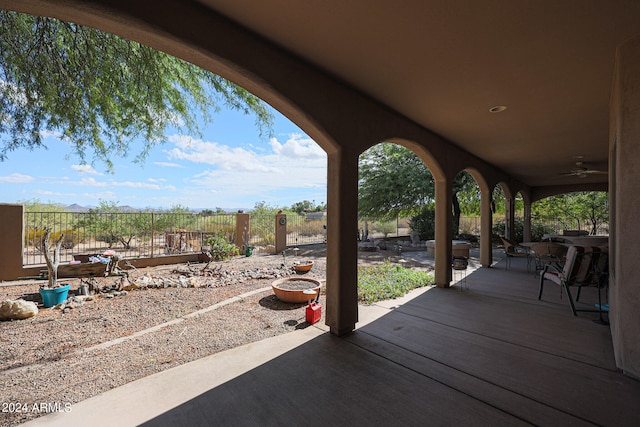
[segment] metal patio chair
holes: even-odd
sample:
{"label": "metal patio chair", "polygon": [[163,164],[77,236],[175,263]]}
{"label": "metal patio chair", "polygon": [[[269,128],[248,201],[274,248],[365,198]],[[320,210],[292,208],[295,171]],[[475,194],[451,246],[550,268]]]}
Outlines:
{"label": "metal patio chair", "polygon": [[519,245],[505,238],[501,237],[502,242],[504,247],[506,258],[506,269],[509,269],[510,267],[511,258],[525,258],[527,261],[527,271],[530,271],[530,264],[531,258],[530,253],[528,249]]}
{"label": "metal patio chair", "polygon": [[[541,300],[545,281],[549,280],[561,286],[567,296],[572,313],[576,317],[578,311],[595,312],[600,312],[600,320],[604,322],[602,318],[602,301],[601,290],[607,286],[608,282],[608,253],[599,247],[583,246],[570,246],[567,252],[565,262],[562,270],[552,264],[546,264],[541,272],[538,300]],[[577,309],[571,292],[570,287],[577,287],[578,289],[575,301],[579,300],[581,288],[587,286],[598,287],[598,309]]]}

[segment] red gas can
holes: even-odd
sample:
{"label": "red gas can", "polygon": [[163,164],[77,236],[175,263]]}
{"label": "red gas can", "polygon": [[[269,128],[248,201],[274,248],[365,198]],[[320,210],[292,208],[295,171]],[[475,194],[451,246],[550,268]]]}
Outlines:
{"label": "red gas can", "polygon": [[306,322],[313,324],[317,323],[321,319],[322,311],[322,306],[315,302],[311,302],[306,308]]}

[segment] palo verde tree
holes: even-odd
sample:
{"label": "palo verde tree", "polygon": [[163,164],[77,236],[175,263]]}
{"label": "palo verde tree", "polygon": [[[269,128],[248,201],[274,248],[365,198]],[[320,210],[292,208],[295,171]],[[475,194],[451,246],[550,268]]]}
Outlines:
{"label": "palo verde tree", "polygon": [[254,115],[261,134],[271,129],[272,115],[262,101],[245,90],[220,77],[194,65],[150,48],[105,32],[54,19],[0,10],[0,160],[5,160],[11,151],[20,148],[35,149],[43,146],[43,131],[55,132],[68,142],[81,160],[101,161],[111,170],[113,156],[123,157],[128,156],[130,143],[139,137],[145,144],[135,159],[141,161],[153,146],[163,141],[165,130],[172,126],[200,136],[199,123],[211,120],[210,111],[216,111],[222,105]]}
{"label": "palo verde tree", "polygon": [[434,201],[434,181],[431,173],[419,157],[409,149],[393,143],[380,143],[370,148],[361,154],[359,161],[359,177],[358,208],[360,217],[393,218],[402,215],[412,215],[417,213],[422,207]]}
{"label": "palo verde tree", "polygon": [[[358,200],[359,216],[366,217],[392,218],[402,215],[413,215],[413,224],[424,231],[418,230],[423,238],[429,237],[433,232],[435,210],[433,206],[435,199],[434,179],[430,171],[418,156],[406,147],[391,143],[380,143],[362,153],[359,160],[359,191]],[[454,236],[459,233],[460,214],[463,210],[458,198],[458,194],[465,194],[463,201],[477,196],[477,186],[471,175],[463,171],[454,179],[453,192]]]}

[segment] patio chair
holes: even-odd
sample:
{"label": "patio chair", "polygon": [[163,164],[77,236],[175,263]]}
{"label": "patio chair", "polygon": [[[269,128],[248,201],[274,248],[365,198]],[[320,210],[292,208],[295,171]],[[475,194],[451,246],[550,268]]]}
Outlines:
{"label": "patio chair", "polygon": [[568,247],[560,243],[546,241],[548,242],[541,242],[531,247],[532,255],[535,260],[535,271],[543,270],[546,265],[552,264],[561,269],[561,265],[564,263]]}
{"label": "patio chair", "polygon": [[528,249],[517,244],[505,238],[501,237],[502,242],[504,247],[506,258],[506,269],[509,269],[511,260],[511,258],[525,258],[527,261],[527,271],[530,271],[530,259],[531,261],[530,253]]}
{"label": "patio chair", "polygon": [[[571,310],[574,316],[577,316],[577,311],[599,312],[602,321],[602,312],[601,289],[607,286],[608,280],[608,253],[601,250],[601,247],[581,246],[570,246],[566,255],[566,260],[562,269],[558,268],[552,264],[546,264],[541,272],[538,300],[541,300],[545,281],[549,280],[561,286],[567,296]],[[598,310],[592,309],[577,309],[569,287],[577,287],[578,290],[575,301],[579,300],[581,288],[587,286],[594,286],[598,288]]]}

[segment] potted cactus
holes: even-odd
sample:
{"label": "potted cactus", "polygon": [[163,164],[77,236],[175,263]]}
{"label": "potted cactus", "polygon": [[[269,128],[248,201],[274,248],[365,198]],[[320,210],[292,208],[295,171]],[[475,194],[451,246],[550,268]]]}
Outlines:
{"label": "potted cactus", "polygon": [[69,284],[62,285],[58,283],[58,269],[60,262],[60,255],[64,234],[60,232],[60,235],[55,242],[52,255],[51,251],[50,240],[51,232],[51,228],[46,228],[42,238],[42,247],[48,271],[48,280],[47,285],[41,286],[40,291],[43,300],[43,304],[46,308],[54,306],[65,301],[67,297],[70,286]]}

